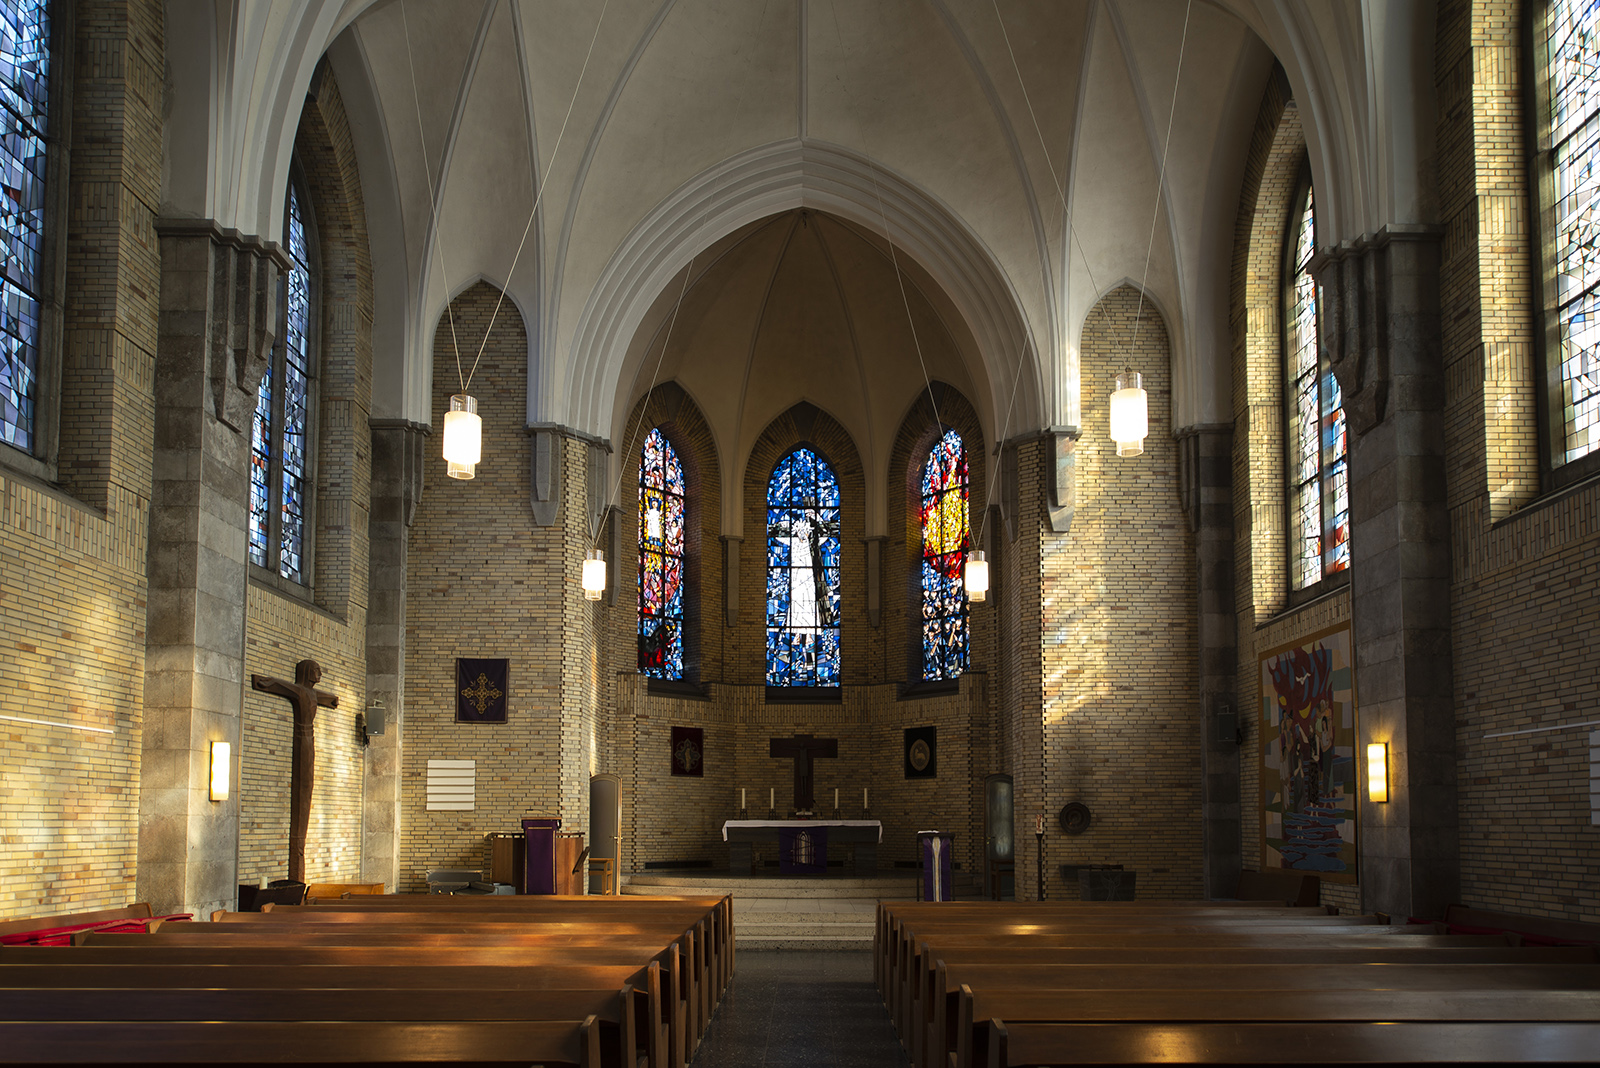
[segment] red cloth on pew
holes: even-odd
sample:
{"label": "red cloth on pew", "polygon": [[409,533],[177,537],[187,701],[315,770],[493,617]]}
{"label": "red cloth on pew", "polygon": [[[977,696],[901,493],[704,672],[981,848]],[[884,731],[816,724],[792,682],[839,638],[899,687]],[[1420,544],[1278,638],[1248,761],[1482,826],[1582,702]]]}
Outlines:
{"label": "red cloth on pew", "polygon": [[70,946],[72,935],[82,932],[107,933],[144,933],[150,923],[160,920],[171,921],[190,921],[193,914],[172,914],[158,917],[117,919],[100,923],[82,924],[51,928],[43,928],[0,936],[0,945],[33,946]]}
{"label": "red cloth on pew", "polygon": [[[1517,934],[1525,946],[1565,947],[1594,945],[1594,943],[1572,940],[1560,939],[1545,935],[1527,933],[1510,927],[1491,927],[1445,922],[1445,933],[1452,935],[1492,935],[1503,936],[1509,934]],[[1408,920],[1408,925],[1423,924],[1431,925],[1435,922],[1411,916]]]}

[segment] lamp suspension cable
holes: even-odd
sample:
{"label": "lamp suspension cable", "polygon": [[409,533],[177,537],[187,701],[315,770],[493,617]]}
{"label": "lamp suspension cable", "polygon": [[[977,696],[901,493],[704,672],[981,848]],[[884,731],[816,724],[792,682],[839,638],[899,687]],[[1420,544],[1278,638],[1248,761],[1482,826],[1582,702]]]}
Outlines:
{"label": "lamp suspension cable", "polygon": [[[1065,220],[1072,246],[1077,248],[1090,282],[1091,289],[1096,291],[1092,268],[1077,236],[1065,198],[1064,187],[1055,167],[1024,80],[996,0],[992,0],[993,8],[1034,129],[1050,174],[1052,186],[1057,195],[1056,218]],[[995,456],[1002,455],[1012,416],[1028,349],[1026,337],[1018,358],[1005,418],[994,451]],[[999,480],[992,472],[988,480],[978,542],[983,543],[986,536],[989,512]],[[987,561],[985,555],[975,549],[979,558],[974,563],[981,563],[983,577],[987,580]],[[1064,258],[1070,271],[1070,252],[1064,250]]]}
{"label": "lamp suspension cable", "polygon": [[481,459],[482,421],[477,412],[477,400],[468,393],[472,378],[483,354],[534,222],[587,69],[609,2],[604,2],[544,175],[539,182],[527,222],[470,370],[463,374],[443,244],[443,232],[439,225],[438,195],[442,190],[436,192],[428,156],[404,0],[400,1],[401,12],[412,90],[430,202],[430,227],[447,296],[446,306],[460,391],[451,396],[444,420],[442,449],[450,478],[473,480],[476,466]]}
{"label": "lamp suspension cable", "polygon": [[[639,443],[639,436],[676,324],[698,257],[698,251],[690,259],[684,270],[683,279],[647,389],[641,401],[633,435],[625,440],[624,451],[618,458],[618,475],[614,489],[606,498],[607,504],[614,499],[620,504],[620,492],[628,467],[624,458]],[[586,600],[600,600],[606,587],[606,566],[603,552],[598,547],[605,524],[596,522],[583,566],[582,583]],[[653,538],[661,537],[660,512],[652,510],[646,517],[648,535]],[[701,217],[701,226],[711,217],[712,205],[708,203]],[[753,70],[753,48],[746,51],[746,66]]]}

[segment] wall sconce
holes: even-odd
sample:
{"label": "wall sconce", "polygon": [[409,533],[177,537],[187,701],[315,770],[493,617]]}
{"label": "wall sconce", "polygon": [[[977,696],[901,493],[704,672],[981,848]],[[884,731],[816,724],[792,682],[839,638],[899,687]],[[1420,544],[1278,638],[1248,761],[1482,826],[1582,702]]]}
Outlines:
{"label": "wall sconce", "polygon": [[230,792],[231,770],[231,743],[224,741],[211,741],[210,746],[210,765],[209,792],[210,800],[214,802],[227,800]]}
{"label": "wall sconce", "polygon": [[1388,802],[1387,763],[1387,744],[1379,742],[1367,745],[1367,762],[1368,796],[1370,802]]}

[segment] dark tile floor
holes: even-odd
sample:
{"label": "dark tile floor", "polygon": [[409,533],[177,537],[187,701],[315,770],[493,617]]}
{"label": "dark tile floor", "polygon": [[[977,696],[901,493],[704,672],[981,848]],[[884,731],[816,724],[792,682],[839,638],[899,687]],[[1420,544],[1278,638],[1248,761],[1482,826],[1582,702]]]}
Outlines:
{"label": "dark tile floor", "polygon": [[785,1068],[807,1064],[832,1068],[906,1068],[910,1063],[901,1048],[872,977],[872,962],[868,952],[739,951],[736,958],[736,973],[691,1064],[692,1068]]}

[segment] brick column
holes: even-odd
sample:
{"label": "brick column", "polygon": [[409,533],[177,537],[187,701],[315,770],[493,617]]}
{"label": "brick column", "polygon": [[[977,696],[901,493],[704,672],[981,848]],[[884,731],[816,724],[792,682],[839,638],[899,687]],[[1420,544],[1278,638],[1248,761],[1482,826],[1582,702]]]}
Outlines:
{"label": "brick column", "polygon": [[212,741],[230,741],[237,769],[243,696],[249,443],[256,393],[272,345],[279,272],[290,263],[278,246],[223,229],[205,219],[160,222],[162,273],[155,383],[155,437],[150,525],[149,574],[137,896],[160,912],[191,911],[201,916],[235,905],[239,818],[237,783],[225,803],[209,800],[209,746]]}
{"label": "brick column", "polygon": [[1363,768],[1367,743],[1389,744],[1389,802],[1367,802],[1363,769],[1358,831],[1364,908],[1398,915],[1439,916],[1457,894],[1459,867],[1456,803],[1455,721],[1451,665],[1449,524],[1446,503],[1443,409],[1444,385],[1440,337],[1438,235],[1427,227],[1391,225],[1370,238],[1338,248],[1314,265],[1327,316],[1323,333],[1343,395],[1350,436],[1351,572],[1359,735],[1358,760]]}
{"label": "brick column", "polygon": [[1241,866],[1240,744],[1237,733],[1239,720],[1234,674],[1237,657],[1237,623],[1234,601],[1234,547],[1232,516],[1232,427],[1201,425],[1178,433],[1180,492],[1195,541],[1198,601],[1198,674],[1201,715],[1199,721],[1202,770],[1204,876],[1207,896],[1232,896]]}
{"label": "brick column", "polygon": [[372,472],[369,524],[369,571],[366,637],[368,709],[381,704],[385,721],[382,734],[371,737],[366,753],[363,805],[362,881],[383,883],[392,892],[399,889],[401,770],[403,752],[406,585],[408,569],[408,535],[424,485],[424,452],[431,428],[405,420],[371,420]]}

